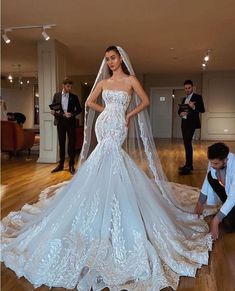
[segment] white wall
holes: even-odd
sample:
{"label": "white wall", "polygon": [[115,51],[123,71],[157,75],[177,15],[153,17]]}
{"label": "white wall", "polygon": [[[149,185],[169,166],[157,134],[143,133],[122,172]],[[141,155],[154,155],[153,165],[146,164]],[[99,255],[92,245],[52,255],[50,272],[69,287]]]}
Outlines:
{"label": "white wall", "polygon": [[201,135],[202,139],[209,140],[235,140],[235,71],[231,72],[205,72],[203,76],[203,87],[202,89],[206,112],[202,116],[202,128]]}
{"label": "white wall", "polygon": [[3,88],[1,89],[1,93],[2,97],[5,101],[7,106],[7,112],[19,112],[23,113],[26,117],[26,121],[24,124],[24,128],[33,128],[34,126],[34,106],[33,87],[31,86],[27,87],[23,87],[22,89],[18,88],[13,88],[9,87]]}
{"label": "white wall", "polygon": [[146,74],[144,77],[144,87],[148,94],[150,94],[150,88],[153,87],[170,87],[174,88],[183,87],[184,82],[186,79],[190,79],[193,81],[194,85],[196,88],[197,93],[201,94],[202,86],[202,77],[201,73],[181,74],[176,74],[178,73],[173,74],[169,73],[170,74]]}

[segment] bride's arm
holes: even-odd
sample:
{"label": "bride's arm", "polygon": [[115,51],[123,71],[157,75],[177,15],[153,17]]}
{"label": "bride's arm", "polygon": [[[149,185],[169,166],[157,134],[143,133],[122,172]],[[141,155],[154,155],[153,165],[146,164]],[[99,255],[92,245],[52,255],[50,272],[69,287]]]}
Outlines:
{"label": "bride's arm", "polygon": [[102,89],[103,81],[100,81],[96,86],[92,93],[89,96],[85,104],[87,106],[95,110],[95,111],[102,112],[104,109],[104,107],[96,103],[97,98],[98,98],[102,91]]}
{"label": "bride's arm", "polygon": [[147,95],[137,78],[133,76],[130,77],[131,85],[133,89],[137,94],[140,98],[141,99],[141,103],[134,109],[127,114],[126,119],[126,123],[128,127],[129,120],[131,117],[137,114],[143,110],[144,108],[148,107],[150,103]]}

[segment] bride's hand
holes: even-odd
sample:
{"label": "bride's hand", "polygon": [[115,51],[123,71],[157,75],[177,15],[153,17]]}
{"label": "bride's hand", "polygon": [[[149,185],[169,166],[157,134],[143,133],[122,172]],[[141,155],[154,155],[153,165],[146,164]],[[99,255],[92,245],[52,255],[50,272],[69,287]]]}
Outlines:
{"label": "bride's hand", "polygon": [[131,116],[129,113],[126,115],[126,122],[125,126],[128,127],[129,125],[130,120]]}

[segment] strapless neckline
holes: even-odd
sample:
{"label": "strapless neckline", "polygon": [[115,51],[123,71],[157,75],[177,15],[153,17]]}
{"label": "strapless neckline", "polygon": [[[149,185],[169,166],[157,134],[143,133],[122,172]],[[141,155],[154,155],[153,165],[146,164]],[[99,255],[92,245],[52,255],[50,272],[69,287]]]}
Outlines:
{"label": "strapless neckline", "polygon": [[103,92],[107,91],[112,92],[117,92],[124,93],[128,96],[131,97],[131,96],[128,92],[124,90],[110,89],[103,89],[102,93]]}

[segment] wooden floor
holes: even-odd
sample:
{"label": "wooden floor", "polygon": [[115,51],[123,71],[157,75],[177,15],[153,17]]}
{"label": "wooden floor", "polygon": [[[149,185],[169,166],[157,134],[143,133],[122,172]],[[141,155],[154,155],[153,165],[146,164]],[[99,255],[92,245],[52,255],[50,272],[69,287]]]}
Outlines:
{"label": "wooden floor", "polygon": [[[2,185],[1,189],[2,213],[2,218],[11,211],[19,210],[25,203],[32,203],[37,201],[39,192],[48,186],[67,180],[71,179],[71,175],[66,169],[62,172],[51,174],[50,170],[55,166],[51,164],[40,164],[36,163],[37,157],[35,154],[30,161],[25,161],[25,155],[14,157],[10,160],[4,154],[2,157]],[[209,265],[201,268],[197,273],[196,278],[181,277],[178,291],[235,291],[235,234],[225,234],[222,230],[220,239],[213,245],[213,251],[210,255]],[[184,152],[181,140],[158,140],[158,150],[163,167],[169,180],[176,182],[190,185],[200,187],[205,176],[207,165],[206,151],[211,142],[194,142],[194,171],[192,175],[186,176],[179,176],[177,170],[178,166],[183,165],[184,159]],[[1,282],[2,291],[30,291],[34,289],[30,283],[23,278],[18,279],[13,271],[5,268],[4,264],[2,264],[2,284]],[[235,142],[227,142],[232,152],[235,152]],[[37,289],[39,291],[45,291],[50,289],[43,286]],[[52,288],[52,290],[59,291],[65,291],[65,289],[59,288]],[[170,287],[163,290],[170,291]]]}

